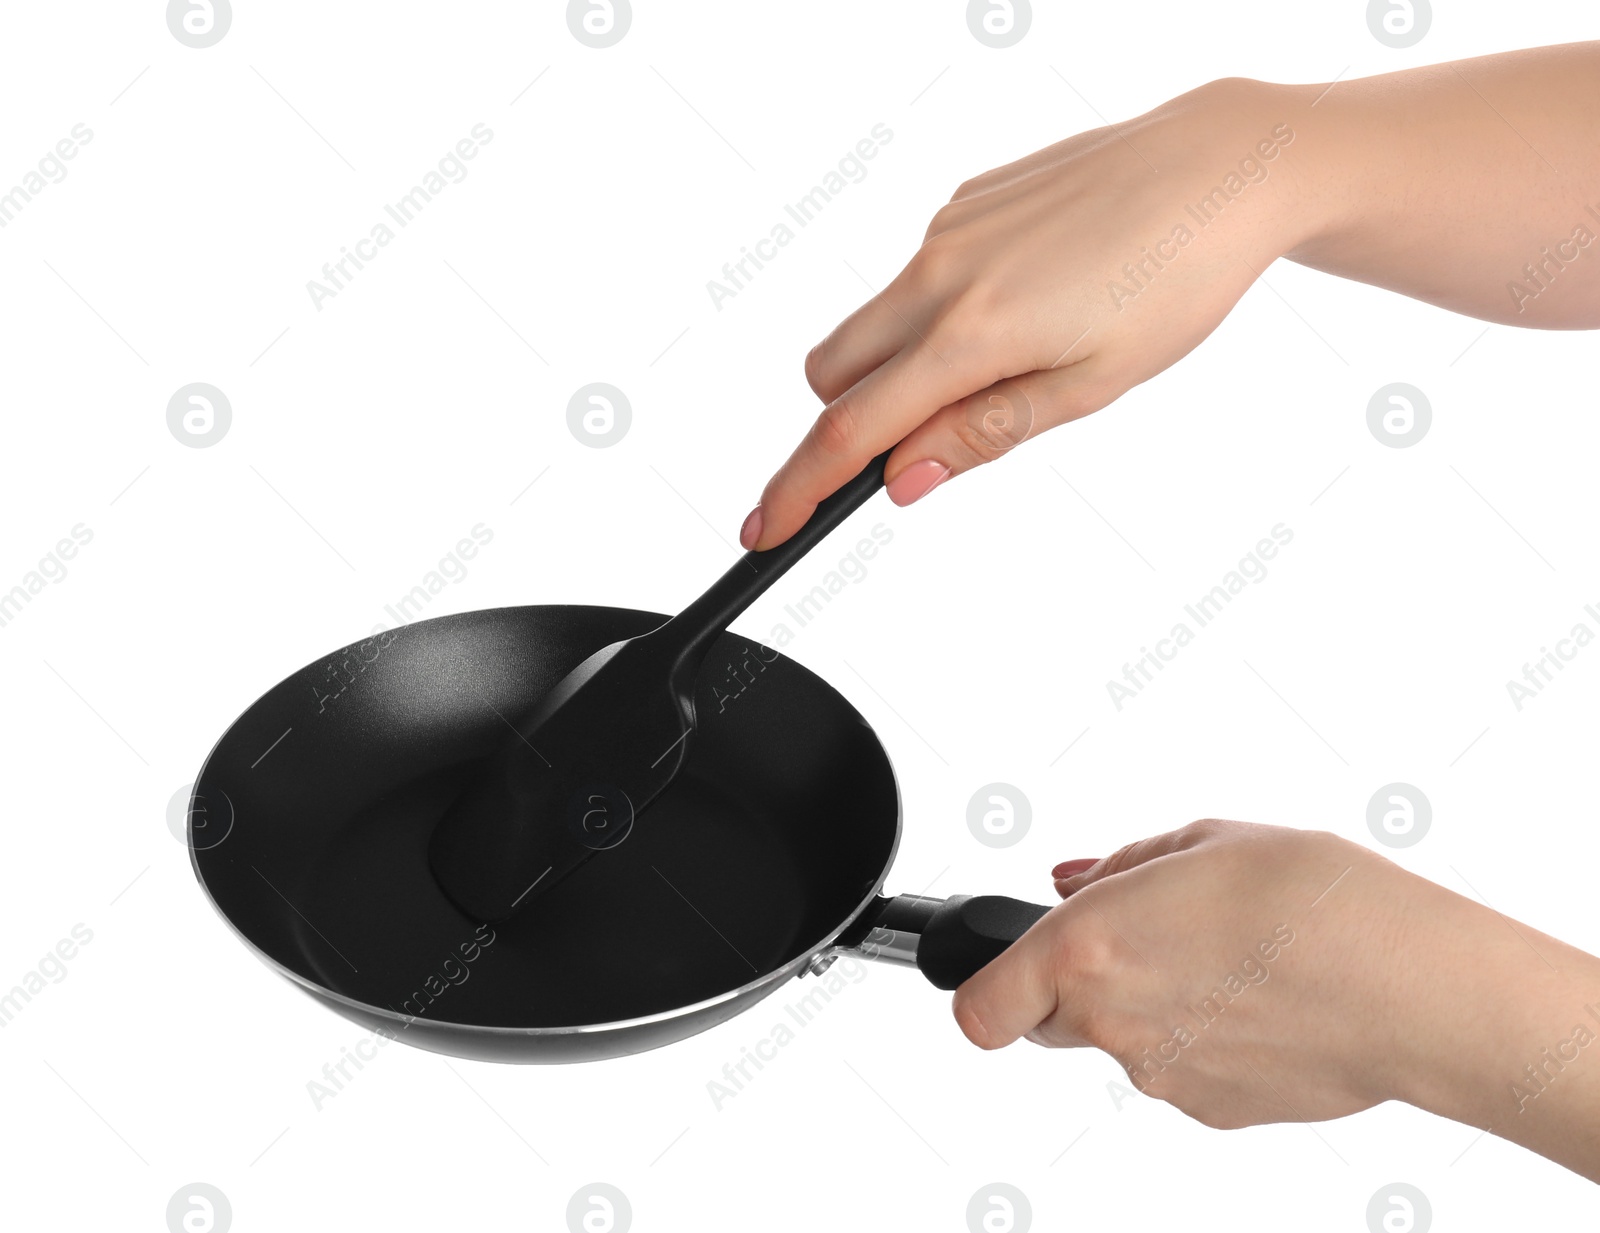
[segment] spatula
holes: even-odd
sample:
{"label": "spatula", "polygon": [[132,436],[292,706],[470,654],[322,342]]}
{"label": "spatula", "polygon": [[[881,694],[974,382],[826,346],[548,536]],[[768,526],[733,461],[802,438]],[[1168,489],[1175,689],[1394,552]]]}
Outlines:
{"label": "spatula", "polygon": [[475,920],[500,921],[522,909],[582,863],[625,839],[635,820],[680,771],[695,735],[695,680],[709,649],[733,620],[884,484],[886,452],[820,504],[799,533],[769,550],[748,553],[687,608],[653,631],[597,650],[546,693],[529,713],[512,722],[515,731],[436,826],[430,841],[430,861],[435,878],[453,902]]}

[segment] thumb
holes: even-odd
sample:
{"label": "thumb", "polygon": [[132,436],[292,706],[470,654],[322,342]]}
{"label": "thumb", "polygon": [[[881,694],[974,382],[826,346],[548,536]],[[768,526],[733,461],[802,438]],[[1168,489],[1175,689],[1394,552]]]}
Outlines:
{"label": "thumb", "polygon": [[1037,371],[1001,380],[944,407],[911,431],[893,452],[886,469],[888,495],[898,505],[909,505],[949,478],[1002,457],[1021,442],[1058,425],[1082,417],[1110,403],[1114,395],[1088,380],[1081,364]]}

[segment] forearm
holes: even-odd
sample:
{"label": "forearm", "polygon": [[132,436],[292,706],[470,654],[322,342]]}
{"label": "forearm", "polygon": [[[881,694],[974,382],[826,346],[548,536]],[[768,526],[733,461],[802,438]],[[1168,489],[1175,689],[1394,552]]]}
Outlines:
{"label": "forearm", "polygon": [[1300,232],[1285,255],[1299,263],[1383,287],[1482,319],[1543,328],[1600,328],[1600,41],[1519,51],[1336,84],[1268,87],[1272,119],[1289,122],[1298,134],[1292,157]]}
{"label": "forearm", "polygon": [[1513,1141],[1600,1183],[1600,959],[1431,884],[1424,883],[1405,936],[1395,940],[1406,976],[1400,990],[1390,1081],[1396,1094],[1406,1102]]}

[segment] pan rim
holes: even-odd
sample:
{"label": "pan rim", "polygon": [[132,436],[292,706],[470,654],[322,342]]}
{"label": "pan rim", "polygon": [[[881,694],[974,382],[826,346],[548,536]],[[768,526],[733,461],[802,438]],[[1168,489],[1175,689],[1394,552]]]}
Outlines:
{"label": "pan rim", "polygon": [[896,784],[897,810],[894,839],[884,869],[861,902],[825,937],[782,966],[728,992],[689,1005],[626,1020],[556,1027],[507,1027],[404,1015],[333,990],[285,966],[260,948],[226,915],[201,876],[199,880],[209,905],[236,937],[266,966],[318,998],[336,1002],[365,1014],[403,1024],[422,1023],[453,1031],[511,1037],[580,1035],[624,1030],[684,1018],[729,1002],[766,986],[780,984],[828,948],[858,919],[882,890],[897,855],[903,827],[898,788]]}
{"label": "pan rim", "polygon": [[[510,1027],[410,1016],[345,995],[289,968],[257,945],[222,908],[202,872],[193,832],[194,805],[213,759],[237,724],[284,681],[276,682],[236,715],[213,744],[195,778],[190,796],[186,844],[192,869],[209,906],[242,944],[270,969],[314,997],[350,1008],[363,1016],[403,1024],[422,1023],[445,1030],[496,1038],[560,1037],[617,1032],[687,1018],[766,988],[775,988],[829,948],[855,922],[881,892],[896,859],[903,834],[903,803],[895,765],[875,728],[835,686],[792,657],[786,657],[840,697],[870,733],[888,767],[895,798],[894,832],[886,859],[871,888],[851,912],[817,942],[781,966],[734,989],[696,1003],[625,1020],[556,1027]],[[625,609],[604,605],[505,605],[490,609],[477,609],[409,623],[414,626],[466,616],[528,608],[596,608],[657,616],[640,609]]]}

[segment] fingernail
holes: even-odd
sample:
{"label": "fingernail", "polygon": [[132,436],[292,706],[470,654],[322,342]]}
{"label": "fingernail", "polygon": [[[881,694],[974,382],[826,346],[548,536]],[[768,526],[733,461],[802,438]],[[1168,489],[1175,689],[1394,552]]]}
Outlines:
{"label": "fingernail", "polygon": [[1083,872],[1090,868],[1098,862],[1098,858],[1081,858],[1061,862],[1051,872],[1054,879],[1059,880],[1067,878]]}
{"label": "fingernail", "polygon": [[748,550],[753,550],[760,537],[763,525],[762,509],[758,506],[752,510],[743,523],[739,536],[741,546]]}
{"label": "fingernail", "polygon": [[950,476],[951,469],[932,459],[925,459],[909,466],[885,487],[892,502],[899,506],[906,506],[925,496]]}

